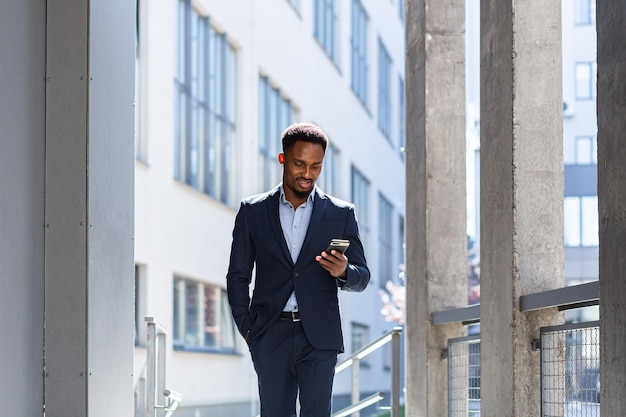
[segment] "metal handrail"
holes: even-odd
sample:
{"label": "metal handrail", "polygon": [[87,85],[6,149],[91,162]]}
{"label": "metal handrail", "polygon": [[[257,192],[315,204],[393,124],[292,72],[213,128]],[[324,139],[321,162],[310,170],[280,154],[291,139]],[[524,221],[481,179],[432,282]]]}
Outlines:
{"label": "metal handrail", "polygon": [[347,416],[348,410],[355,417],[359,417],[359,411],[368,406],[381,400],[385,395],[381,393],[377,393],[363,400],[360,399],[359,374],[360,360],[364,358],[378,349],[390,342],[392,343],[391,391],[390,406],[390,417],[400,417],[400,335],[402,331],[402,327],[394,327],[382,336],[366,346],[356,351],[336,365],[335,370],[335,374],[350,367],[352,370],[352,381],[351,398],[352,404],[346,408],[338,412],[333,414],[333,417]]}
{"label": "metal handrail", "polygon": [[166,332],[162,326],[151,316],[146,316],[147,334],[145,374],[140,377],[140,381],[139,393],[140,397],[139,402],[143,404],[144,416],[149,417],[170,417],[176,410],[182,399],[181,394],[165,388],[166,372]]}
{"label": "metal handrail", "polygon": [[[572,309],[594,305],[598,305],[599,301],[599,281],[592,282],[576,285],[520,296],[520,311],[528,311],[540,309],[556,307],[560,310]],[[475,304],[469,306],[431,313],[432,325],[437,325],[461,322],[464,324],[480,323],[480,304]]]}

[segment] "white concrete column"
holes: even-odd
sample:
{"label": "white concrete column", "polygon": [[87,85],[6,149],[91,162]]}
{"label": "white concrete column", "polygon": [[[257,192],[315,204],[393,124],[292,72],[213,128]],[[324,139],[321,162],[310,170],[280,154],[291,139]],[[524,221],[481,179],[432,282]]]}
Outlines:
{"label": "white concrete column", "polygon": [[466,232],[465,162],[465,69],[464,24],[465,5],[463,0],[407,0],[406,5],[406,63],[407,143],[406,150],[407,238],[406,379],[406,416],[447,416],[447,361],[441,356],[449,338],[462,336],[463,329],[460,324],[437,326],[431,324],[432,312],[465,306],[467,302]]}
{"label": "white concrete column", "polygon": [[600,309],[600,334],[601,404],[603,417],[623,415],[626,408],[626,321],[626,230],[626,143],[624,135],[626,131],[626,60],[626,42],[623,32],[626,22],[626,9],[622,0],[597,0],[597,11],[598,51],[597,55],[598,73],[597,100],[598,122],[598,192],[599,214],[599,277]]}
{"label": "white concrete column", "polygon": [[45,233],[45,408],[47,417],[88,416],[133,416],[133,310],[134,126],[133,105],[134,95],[135,2],[124,0],[92,1],[68,0],[47,3],[46,75]]}
{"label": "white concrete column", "polygon": [[539,327],[560,324],[560,315],[555,309],[526,313],[519,312],[519,296],[561,287],[564,283],[562,116],[561,6],[559,1],[542,2],[541,6],[525,0],[481,0],[481,7],[481,234],[481,415],[488,417],[540,416],[540,352],[531,350],[531,340],[539,338]]}

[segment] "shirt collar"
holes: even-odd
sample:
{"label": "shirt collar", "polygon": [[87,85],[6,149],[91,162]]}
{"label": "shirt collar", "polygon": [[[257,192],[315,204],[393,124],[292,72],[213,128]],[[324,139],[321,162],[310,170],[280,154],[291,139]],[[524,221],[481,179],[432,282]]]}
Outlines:
{"label": "shirt collar", "polygon": [[[316,193],[317,187],[315,184],[311,192],[308,196],[306,201],[302,204],[302,207],[306,207],[309,203],[313,203],[314,199],[314,193]],[[280,200],[281,204],[289,204],[291,207],[291,204],[286,198],[283,185],[281,182],[279,189],[280,189]]]}

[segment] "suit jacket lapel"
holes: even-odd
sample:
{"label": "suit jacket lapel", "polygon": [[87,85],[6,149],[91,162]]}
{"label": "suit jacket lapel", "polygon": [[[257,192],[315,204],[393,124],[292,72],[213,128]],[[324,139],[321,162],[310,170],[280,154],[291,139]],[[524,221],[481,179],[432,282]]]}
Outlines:
{"label": "suit jacket lapel", "polygon": [[[313,210],[310,221],[304,241],[302,247],[300,251],[300,255],[306,252],[307,247],[311,240],[323,215],[327,200],[323,194],[317,190],[316,186],[315,190]],[[298,259],[301,257],[299,255]]]}
{"label": "suit jacket lapel", "polygon": [[268,210],[268,216],[270,227],[273,232],[286,259],[291,266],[293,263],[283,232],[280,222],[279,206],[280,200],[280,189],[277,187],[269,197],[267,206]]}

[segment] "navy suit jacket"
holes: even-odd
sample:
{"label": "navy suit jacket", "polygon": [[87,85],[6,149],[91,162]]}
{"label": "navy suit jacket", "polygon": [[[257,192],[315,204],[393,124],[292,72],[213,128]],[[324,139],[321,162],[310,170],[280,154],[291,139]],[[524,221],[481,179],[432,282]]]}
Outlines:
{"label": "navy suit jacket", "polygon": [[[343,340],[338,295],[338,289],[349,291],[363,291],[369,282],[370,276],[359,234],[353,205],[330,196],[315,187],[313,210],[305,239],[297,260],[293,263],[280,225],[279,210],[280,187],[276,187],[271,191],[243,200],[235,220],[227,282],[228,297],[234,319],[239,331],[252,346],[278,318],[291,294],[295,290],[303,327],[310,343],[316,348],[343,351]],[[333,278],[315,259],[333,238],[348,239],[351,243],[345,254],[348,259],[347,275],[345,283]],[[255,271],[255,281],[251,300],[249,291],[254,267]]]}

